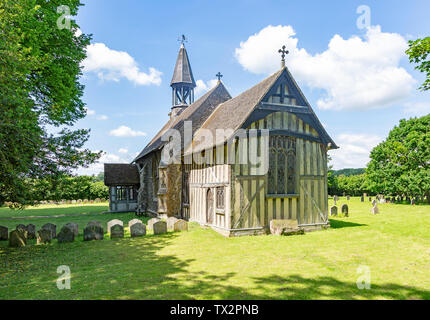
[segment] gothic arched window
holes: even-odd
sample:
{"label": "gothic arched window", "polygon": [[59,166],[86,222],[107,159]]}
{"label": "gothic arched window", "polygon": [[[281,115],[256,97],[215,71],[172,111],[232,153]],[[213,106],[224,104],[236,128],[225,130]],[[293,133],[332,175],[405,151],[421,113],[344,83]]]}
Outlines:
{"label": "gothic arched window", "polygon": [[269,160],[268,183],[268,194],[296,194],[296,142],[295,138],[284,136],[271,136],[269,144]]}

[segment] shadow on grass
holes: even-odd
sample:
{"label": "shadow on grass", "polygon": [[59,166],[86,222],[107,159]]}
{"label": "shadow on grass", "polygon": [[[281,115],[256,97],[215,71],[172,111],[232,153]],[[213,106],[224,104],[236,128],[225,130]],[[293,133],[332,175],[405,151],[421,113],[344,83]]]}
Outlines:
{"label": "shadow on grass", "polygon": [[[177,254],[172,254],[182,243],[177,241],[181,234],[177,233],[169,233],[164,235],[150,236],[140,238],[71,243],[62,245],[55,243],[51,245],[28,247],[18,250],[0,247],[0,299],[159,299],[224,299],[228,300],[235,299],[292,299],[296,300],[307,299],[430,299],[430,291],[394,284],[372,285],[371,290],[359,290],[354,282],[341,281],[332,277],[305,278],[300,275],[282,276],[272,275],[257,277],[248,277],[243,275],[239,269],[224,273],[210,272],[200,265],[195,268],[195,264],[208,262],[194,259],[186,259]],[[59,276],[56,272],[59,265],[68,265],[72,273],[71,290],[58,290],[55,283]]]}
{"label": "shadow on grass", "polygon": [[330,224],[331,228],[336,229],[342,228],[353,227],[368,226],[365,224],[361,224],[357,223],[349,222],[342,220],[340,220],[330,219]]}

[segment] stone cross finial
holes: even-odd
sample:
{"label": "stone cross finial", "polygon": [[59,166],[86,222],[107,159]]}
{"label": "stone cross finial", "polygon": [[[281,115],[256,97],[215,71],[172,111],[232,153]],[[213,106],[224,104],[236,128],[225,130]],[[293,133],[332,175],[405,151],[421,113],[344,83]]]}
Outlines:
{"label": "stone cross finial", "polygon": [[285,66],[285,58],[286,54],[289,54],[289,52],[290,51],[286,50],[286,46],[285,45],[281,47],[283,48],[281,50],[280,48],[278,52],[282,54],[281,56],[282,58],[281,63],[281,67],[284,68]]}
{"label": "stone cross finial", "polygon": [[217,79],[218,77],[218,82],[220,82],[222,77],[224,76],[219,72],[216,74]]}

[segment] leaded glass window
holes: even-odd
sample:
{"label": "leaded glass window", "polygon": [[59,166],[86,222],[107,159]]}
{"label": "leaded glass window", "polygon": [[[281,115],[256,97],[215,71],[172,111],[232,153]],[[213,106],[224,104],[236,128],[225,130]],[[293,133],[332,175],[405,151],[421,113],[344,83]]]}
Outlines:
{"label": "leaded glass window", "polygon": [[216,208],[219,209],[224,209],[225,207],[225,197],[224,192],[225,194],[225,188],[223,187],[217,187],[216,190]]}
{"label": "leaded glass window", "polygon": [[296,140],[297,139],[285,136],[271,136],[269,144],[269,161],[268,184],[268,194],[296,194]]}

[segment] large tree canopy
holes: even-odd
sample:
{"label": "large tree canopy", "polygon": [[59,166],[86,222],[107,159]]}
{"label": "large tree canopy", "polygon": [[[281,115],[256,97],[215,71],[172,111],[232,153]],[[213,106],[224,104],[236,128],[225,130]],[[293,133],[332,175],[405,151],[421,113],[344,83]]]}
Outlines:
{"label": "large tree canopy", "polygon": [[382,192],[394,194],[404,194],[412,196],[421,196],[426,195],[428,201],[430,197],[430,115],[419,118],[412,118],[408,120],[401,120],[399,125],[392,129],[387,139],[373,149],[370,155],[371,160],[366,171],[369,179],[372,185],[372,189],[378,192]]}
{"label": "large tree canopy", "polygon": [[420,88],[422,90],[430,90],[430,47],[430,36],[422,39],[418,39],[414,41],[409,41],[409,49],[405,52],[408,54],[410,62],[418,64],[416,67],[416,69],[426,74],[426,79]]}
{"label": "large tree canopy", "polygon": [[82,74],[81,62],[86,56],[85,48],[90,42],[90,36],[83,34],[77,35],[78,26],[74,21],[70,21],[70,28],[59,28],[57,22],[63,13],[56,13],[59,6],[68,6],[71,16],[76,15],[81,4],[79,0],[0,0],[0,203],[11,201],[21,205],[33,203],[30,185],[34,179],[50,178],[70,173],[74,168],[91,164],[101,155],[82,148],[89,137],[89,130],[71,130],[67,128],[86,115],[82,97],[84,87],[78,82]]}

